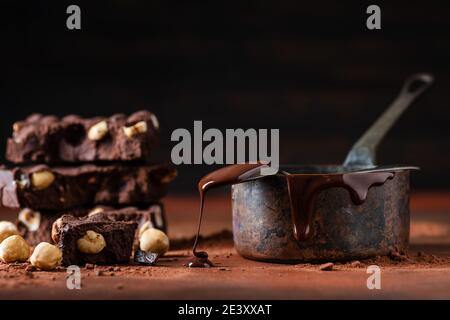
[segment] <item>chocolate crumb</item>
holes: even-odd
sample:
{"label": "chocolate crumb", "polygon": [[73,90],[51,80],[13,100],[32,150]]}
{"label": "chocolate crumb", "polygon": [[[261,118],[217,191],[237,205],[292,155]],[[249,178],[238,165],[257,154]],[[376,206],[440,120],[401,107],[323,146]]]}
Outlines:
{"label": "chocolate crumb", "polygon": [[406,252],[398,250],[398,248],[395,248],[394,250],[389,253],[389,258],[390,258],[394,261],[401,262],[408,261],[410,260],[406,253]]}
{"label": "chocolate crumb", "polygon": [[350,263],[350,267],[352,267],[357,268],[362,266],[362,263],[359,261],[353,261]]}
{"label": "chocolate crumb", "polygon": [[334,264],[330,262],[331,263],[326,263],[319,266],[319,270],[324,271],[332,271],[334,267]]}
{"label": "chocolate crumb", "polygon": [[88,263],[86,263],[85,268],[91,270],[89,269],[94,269],[94,264]]}
{"label": "chocolate crumb", "polygon": [[105,273],[101,270],[96,270],[95,273],[96,276],[103,276],[104,274]]}

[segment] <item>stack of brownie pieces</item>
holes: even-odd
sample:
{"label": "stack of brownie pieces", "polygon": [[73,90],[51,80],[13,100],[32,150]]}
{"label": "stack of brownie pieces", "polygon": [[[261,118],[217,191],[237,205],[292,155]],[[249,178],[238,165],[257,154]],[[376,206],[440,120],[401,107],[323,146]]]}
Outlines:
{"label": "stack of brownie pieces", "polygon": [[[143,225],[150,225],[166,232],[166,223],[163,206],[160,200],[166,193],[167,186],[176,176],[176,171],[171,164],[152,164],[150,160],[159,141],[159,123],[154,114],[145,110],[130,115],[116,114],[110,117],[82,118],[73,114],[62,118],[33,114],[24,120],[14,123],[12,137],[8,139],[6,157],[12,165],[0,167],[0,206],[20,209],[17,221],[18,228],[30,246],[43,242],[56,242],[63,254],[63,265],[90,263],[126,263],[130,258],[137,231]],[[100,252],[80,252],[77,248],[77,241],[86,235],[87,231],[93,231],[102,235],[106,244]],[[56,220],[58,228],[51,233]]]}

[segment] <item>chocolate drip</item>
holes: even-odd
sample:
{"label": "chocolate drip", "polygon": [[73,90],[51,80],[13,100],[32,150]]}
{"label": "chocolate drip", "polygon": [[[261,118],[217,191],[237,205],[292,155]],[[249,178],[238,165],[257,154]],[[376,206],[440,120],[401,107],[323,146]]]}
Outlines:
{"label": "chocolate drip", "polygon": [[[318,174],[292,174],[283,172],[286,177],[291,207],[291,213],[293,225],[294,235],[297,241],[305,241],[311,236],[311,228],[316,198],[323,190],[335,187],[341,187],[346,189],[350,194],[351,199],[356,205],[360,205],[365,201],[368,191],[372,186],[382,185],[389,179],[394,177],[394,172],[370,170],[372,171],[361,171],[342,173]],[[197,232],[195,241],[193,247],[193,253],[194,257],[188,265],[190,267],[210,267],[214,265],[208,258],[207,252],[197,250],[204,208],[204,201],[207,191],[211,189],[226,185],[231,185],[263,177],[260,172],[265,165],[260,163],[255,164],[243,164],[231,165],[212,172],[201,179],[198,184],[198,189],[200,197],[200,207]]]}
{"label": "chocolate drip", "polygon": [[356,172],[332,174],[286,174],[288,189],[291,205],[291,212],[295,237],[297,241],[305,241],[311,236],[311,226],[314,211],[315,201],[320,192],[326,189],[337,187],[342,187],[349,191],[352,201],[358,205],[362,204],[366,198],[368,191],[372,186],[384,184],[388,179],[393,179],[394,173],[388,172],[377,172],[370,171],[368,172]]}
{"label": "chocolate drip", "polygon": [[188,263],[188,267],[212,267],[213,263],[208,258],[207,252],[203,251],[197,251],[197,248],[200,232],[203,214],[205,196],[207,191],[214,188],[225,185],[230,185],[235,184],[259,177],[261,176],[260,171],[261,168],[267,166],[263,164],[257,163],[255,164],[243,164],[231,165],[212,172],[201,179],[198,184],[198,190],[200,197],[200,207],[198,224],[196,238],[193,247],[193,252],[194,258]]}
{"label": "chocolate drip", "polygon": [[198,183],[198,188],[200,196],[200,206],[199,217],[196,236],[195,241],[193,247],[193,254],[194,256],[192,260],[188,263],[188,267],[193,268],[201,268],[210,267],[214,266],[212,262],[208,259],[208,253],[204,251],[196,251],[199,239],[204,207],[204,198],[206,191],[208,187],[205,185],[201,184],[202,180]]}

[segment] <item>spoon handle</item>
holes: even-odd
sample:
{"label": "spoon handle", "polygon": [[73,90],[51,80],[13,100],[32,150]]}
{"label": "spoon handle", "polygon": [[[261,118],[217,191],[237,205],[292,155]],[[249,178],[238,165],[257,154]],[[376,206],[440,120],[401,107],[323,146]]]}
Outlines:
{"label": "spoon handle", "polygon": [[376,151],[377,147],[380,142],[402,114],[416,98],[422,94],[426,89],[430,87],[434,80],[432,75],[424,73],[419,73],[408,78],[405,82],[398,96],[373,124],[353,146],[348,154],[344,163],[344,166],[353,166],[368,167],[376,165]]}

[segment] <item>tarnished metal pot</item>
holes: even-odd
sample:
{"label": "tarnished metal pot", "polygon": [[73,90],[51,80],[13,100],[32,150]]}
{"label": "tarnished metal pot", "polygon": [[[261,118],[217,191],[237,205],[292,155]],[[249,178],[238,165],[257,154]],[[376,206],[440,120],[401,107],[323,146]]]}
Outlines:
{"label": "tarnished metal pot", "polygon": [[[360,205],[353,204],[348,191],[343,188],[332,188],[322,191],[315,202],[311,237],[304,241],[297,241],[294,237],[290,203],[285,176],[280,174],[242,183],[232,186],[233,231],[235,247],[240,255],[251,259],[267,261],[291,263],[295,262],[328,261],[359,259],[377,255],[388,255],[391,251],[404,249],[408,246],[409,234],[409,169],[393,170],[396,175],[381,186],[370,187],[366,200]],[[317,172],[321,173],[342,171],[342,167],[318,166],[299,170],[303,172]]]}

